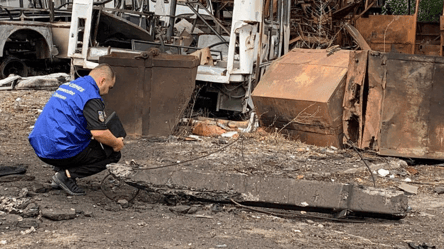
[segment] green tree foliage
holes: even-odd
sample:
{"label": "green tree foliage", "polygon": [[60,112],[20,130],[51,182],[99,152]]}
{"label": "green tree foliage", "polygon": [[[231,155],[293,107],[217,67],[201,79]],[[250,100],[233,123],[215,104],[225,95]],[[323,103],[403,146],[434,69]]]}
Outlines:
{"label": "green tree foliage", "polygon": [[[419,12],[418,21],[425,22],[439,22],[439,17],[443,12],[443,0],[421,0],[419,6]],[[416,0],[387,0],[383,8],[383,14],[404,15],[409,15],[408,10],[408,1],[410,1],[410,14],[415,13]]]}

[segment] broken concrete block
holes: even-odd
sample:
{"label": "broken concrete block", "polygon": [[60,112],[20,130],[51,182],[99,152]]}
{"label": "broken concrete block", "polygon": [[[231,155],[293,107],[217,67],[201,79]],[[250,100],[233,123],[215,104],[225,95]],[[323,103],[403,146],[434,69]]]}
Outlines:
{"label": "broken concrete block", "polygon": [[42,216],[51,220],[58,221],[64,220],[73,219],[77,216],[76,215],[75,209],[69,208],[63,208],[59,209],[43,209],[42,212]]}
{"label": "broken concrete block", "polygon": [[225,130],[216,125],[211,125],[204,123],[198,123],[193,129],[192,133],[199,136],[217,136],[221,135],[226,132]]}
{"label": "broken concrete block", "polygon": [[151,170],[133,170],[130,166],[119,164],[111,164],[107,167],[114,176],[135,187],[146,190],[170,195],[189,196],[214,202],[229,202],[233,200],[240,202],[251,202],[287,206],[291,206],[297,209],[340,210],[348,210],[365,215],[370,213],[382,216],[390,216],[394,218],[401,218],[405,216],[408,209],[408,200],[402,191],[391,190],[337,183],[300,180],[288,178],[253,176],[206,171],[192,170],[178,170],[174,168],[166,168]]}

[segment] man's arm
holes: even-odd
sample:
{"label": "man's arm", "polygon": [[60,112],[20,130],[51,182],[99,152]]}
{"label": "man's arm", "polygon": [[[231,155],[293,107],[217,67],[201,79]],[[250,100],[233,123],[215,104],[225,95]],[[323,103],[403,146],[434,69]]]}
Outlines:
{"label": "man's arm", "polygon": [[113,150],[117,152],[121,150],[124,146],[122,137],[116,138],[110,131],[106,126],[105,121],[105,114],[104,109],[105,107],[103,103],[100,99],[93,99],[88,101],[85,105],[83,112],[85,118],[87,122],[87,129],[89,129],[94,139],[101,143],[109,146],[113,148]]}
{"label": "man's arm", "polygon": [[112,147],[115,152],[117,152],[121,150],[124,146],[122,137],[117,138],[107,129],[105,130],[91,130],[91,133],[95,140],[96,140],[101,143],[109,146]]}

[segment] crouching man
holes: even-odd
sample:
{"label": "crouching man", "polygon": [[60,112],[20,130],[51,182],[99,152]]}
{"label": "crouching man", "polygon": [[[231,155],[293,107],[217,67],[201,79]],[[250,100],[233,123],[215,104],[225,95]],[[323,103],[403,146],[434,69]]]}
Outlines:
{"label": "crouching man", "polygon": [[[52,184],[60,187],[70,195],[84,195],[85,191],[77,185],[76,179],[86,177],[100,172],[106,169],[106,164],[117,163],[121,157],[120,151],[124,146],[122,137],[116,138],[106,127],[105,120],[104,103],[100,95],[106,95],[115,83],[115,76],[111,67],[106,64],[100,64],[86,76],[60,86],[51,97],[38,118],[32,131],[29,136],[29,141],[38,157],[44,162],[53,166],[56,172],[52,179]],[[113,149],[106,153],[103,146],[109,146]]]}

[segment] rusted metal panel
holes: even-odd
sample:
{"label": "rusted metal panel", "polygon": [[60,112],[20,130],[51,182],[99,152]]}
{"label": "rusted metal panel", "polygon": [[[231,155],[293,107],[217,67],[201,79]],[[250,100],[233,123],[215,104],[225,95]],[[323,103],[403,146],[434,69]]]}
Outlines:
{"label": "rusted metal panel", "polygon": [[441,38],[440,49],[440,55],[443,56],[444,56],[444,15],[440,17],[440,34]]}
{"label": "rusted metal panel", "polygon": [[386,63],[386,56],[380,52],[370,51],[368,58],[368,69],[367,73],[368,81],[368,85],[364,84],[365,91],[368,91],[365,111],[364,114],[364,124],[362,130],[362,139],[359,147],[363,149],[370,148],[368,149],[378,150],[380,125],[380,119],[383,94],[383,82],[385,79],[385,70],[384,66]]}
{"label": "rusted metal panel", "polygon": [[199,60],[195,56],[173,55],[161,54],[155,57],[149,56],[144,59],[134,55],[133,53],[113,53],[107,56],[100,57],[99,63],[108,63],[116,71],[116,81],[115,88],[104,98],[107,104],[107,111],[116,111],[120,117],[128,135],[136,137],[141,136],[166,136],[171,134],[179,120],[180,116],[186,107],[190,99],[195,86],[195,81]]}
{"label": "rusted metal panel", "polygon": [[326,50],[316,50],[294,49],[271,65],[253,92],[252,97],[262,125],[267,126],[274,126],[293,137],[307,143],[323,146],[333,145],[338,146],[343,145],[340,137],[342,133],[342,104],[350,51],[339,51],[328,57]]}
{"label": "rusted metal panel", "polygon": [[442,112],[444,105],[442,92],[444,89],[444,58],[440,57],[393,54],[388,54],[386,66],[387,75],[385,85],[381,114],[381,127],[379,143],[379,148],[380,154],[385,155],[420,158],[439,159],[444,159],[444,116]]}
{"label": "rusted metal panel", "polygon": [[389,52],[394,49],[398,52],[411,54],[415,51],[416,21],[415,16],[387,15],[371,15],[367,18],[361,17],[356,22],[356,27],[367,42],[373,51]]}
{"label": "rusted metal panel", "polygon": [[356,144],[361,145],[362,141],[363,114],[364,98],[364,85],[366,77],[368,55],[368,51],[352,51],[350,55],[345,91],[343,103],[343,128],[344,134]]}

